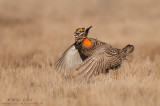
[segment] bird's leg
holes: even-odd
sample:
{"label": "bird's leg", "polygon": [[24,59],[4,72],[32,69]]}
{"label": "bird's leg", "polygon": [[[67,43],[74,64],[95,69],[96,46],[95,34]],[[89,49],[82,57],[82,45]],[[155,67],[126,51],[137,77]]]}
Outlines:
{"label": "bird's leg", "polygon": [[117,79],[118,77],[118,70],[116,68],[114,71],[114,79],[118,80]]}

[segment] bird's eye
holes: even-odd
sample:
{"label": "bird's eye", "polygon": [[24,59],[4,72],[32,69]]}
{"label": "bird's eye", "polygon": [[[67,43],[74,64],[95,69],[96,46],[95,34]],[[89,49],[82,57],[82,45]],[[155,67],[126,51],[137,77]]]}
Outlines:
{"label": "bird's eye", "polygon": [[85,35],[84,34],[83,31],[80,35],[81,36]]}

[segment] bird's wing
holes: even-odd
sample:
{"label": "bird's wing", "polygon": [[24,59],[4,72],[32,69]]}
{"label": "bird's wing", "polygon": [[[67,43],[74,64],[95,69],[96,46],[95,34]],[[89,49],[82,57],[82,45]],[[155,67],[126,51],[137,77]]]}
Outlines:
{"label": "bird's wing", "polygon": [[68,71],[75,66],[83,62],[82,61],[82,60],[78,51],[78,49],[76,49],[74,44],[72,44],[63,54],[58,60],[55,64],[55,66],[58,72],[59,71],[64,71],[64,72]]}
{"label": "bird's wing", "polygon": [[107,68],[110,68],[111,66],[118,65],[121,61],[121,60],[118,56],[118,54],[117,49],[112,48],[109,44],[108,46],[101,46],[95,50],[95,52],[89,57],[80,64],[76,70],[79,76],[81,76],[81,77],[89,79],[91,77],[96,74],[98,74],[102,72],[105,72]]}

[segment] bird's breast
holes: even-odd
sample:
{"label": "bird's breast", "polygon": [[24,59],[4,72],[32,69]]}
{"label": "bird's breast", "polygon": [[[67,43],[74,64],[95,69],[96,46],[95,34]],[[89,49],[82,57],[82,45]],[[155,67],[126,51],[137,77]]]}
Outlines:
{"label": "bird's breast", "polygon": [[[83,55],[88,56],[92,55],[94,51],[96,48],[95,42],[91,41],[88,42],[88,40],[85,40],[81,45],[81,49],[80,50]],[[86,44],[86,42],[87,42],[87,43]],[[89,42],[90,42],[90,43],[89,44]]]}

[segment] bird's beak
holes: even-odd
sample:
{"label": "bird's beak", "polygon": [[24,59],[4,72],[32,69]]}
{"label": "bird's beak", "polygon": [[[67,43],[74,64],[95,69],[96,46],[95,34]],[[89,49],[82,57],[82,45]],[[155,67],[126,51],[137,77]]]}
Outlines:
{"label": "bird's beak", "polygon": [[93,27],[91,26],[85,30],[85,32],[84,36],[87,36],[90,29],[91,28]]}

